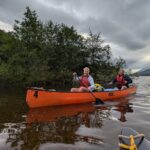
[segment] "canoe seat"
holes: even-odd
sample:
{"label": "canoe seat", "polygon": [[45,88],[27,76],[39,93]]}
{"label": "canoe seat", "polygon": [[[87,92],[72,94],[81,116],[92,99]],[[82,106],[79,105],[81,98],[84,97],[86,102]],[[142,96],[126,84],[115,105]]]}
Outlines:
{"label": "canoe seat", "polygon": [[124,149],[133,150],[139,150],[137,148],[140,146],[143,141],[144,137],[144,134],[138,134],[134,136],[132,135],[128,136],[120,135],[118,136],[121,143],[119,143],[119,147]]}

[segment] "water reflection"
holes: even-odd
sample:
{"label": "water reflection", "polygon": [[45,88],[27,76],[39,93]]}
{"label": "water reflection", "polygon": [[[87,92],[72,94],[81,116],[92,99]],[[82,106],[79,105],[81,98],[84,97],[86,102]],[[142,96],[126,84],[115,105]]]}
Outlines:
{"label": "water reflection", "polygon": [[[101,128],[103,124],[104,116],[109,116],[110,112],[107,110],[106,112],[106,107],[99,109],[94,108],[91,104],[70,105],[68,106],[59,106],[43,108],[31,109],[28,114],[26,120],[28,128],[31,128],[31,131],[35,124],[36,128],[38,123],[39,125],[40,123],[40,129],[46,129],[46,131],[42,130],[42,133],[45,138],[47,137],[44,135],[48,133],[49,137],[48,138],[44,143],[49,142],[56,143],[74,144],[77,142],[82,142],[91,143],[99,145],[103,143],[102,138],[89,135],[83,134],[78,130],[81,128],[85,128],[83,129],[94,127]],[[38,131],[39,133],[39,128]]]}
{"label": "water reflection", "polygon": [[1,131],[0,135],[6,140],[5,147],[7,144],[7,149],[13,149],[11,148],[18,149],[26,150],[41,149],[49,149],[53,145],[57,150],[60,147],[52,144],[56,143],[63,144],[65,150],[67,143],[67,148],[70,144],[70,149],[74,149],[78,145],[79,150],[83,145],[88,149],[103,149],[103,145],[105,142],[103,138],[103,134],[100,129],[104,126],[104,122],[111,119],[111,111],[114,110],[120,113],[120,121],[126,121],[125,114],[128,112],[133,112],[132,105],[127,100],[123,100],[119,102],[115,102],[108,106],[93,107],[91,103],[86,104],[62,106],[49,107],[41,108],[37,108],[29,110],[26,117],[22,117],[22,121],[19,121],[19,123],[7,123],[1,124]]}
{"label": "water reflection", "polygon": [[28,124],[35,122],[48,122],[57,121],[57,119],[64,117],[68,117],[75,116],[83,112],[85,113],[88,112],[88,113],[96,111],[95,110],[95,108],[90,104],[82,104],[78,105],[68,105],[62,106],[46,107],[40,108],[30,109],[29,113],[27,114],[27,118],[26,120]]}
{"label": "water reflection", "polygon": [[122,122],[126,122],[127,120],[126,116],[124,115],[127,113],[132,113],[133,111],[133,105],[130,101],[129,103],[129,99],[125,99],[122,101],[118,103],[120,104],[115,105],[115,108],[113,110],[120,112],[120,117],[117,119],[120,120]]}
{"label": "water reflection", "polygon": [[149,108],[150,104],[150,87],[149,89],[150,77],[140,77],[135,81],[138,85],[137,94],[129,99],[123,99],[118,101],[112,102],[108,102],[108,106],[106,105],[96,108],[91,104],[75,105],[56,107],[43,108],[30,110],[26,107],[25,98],[25,92],[20,93],[16,93],[17,89],[10,91],[7,89],[4,91],[0,91],[0,149],[5,150],[45,150],[70,150],[79,149],[100,150],[104,149],[108,150],[110,149],[114,150],[118,149],[118,139],[117,137],[121,130],[122,126],[128,126],[133,128],[140,132],[144,133],[148,140],[150,140],[149,128],[150,124],[150,118],[149,116],[150,112]]}
{"label": "water reflection", "polygon": [[91,103],[87,103],[87,104],[74,105],[49,107],[32,109],[29,112],[27,116],[26,121],[28,124],[28,125],[33,123],[42,122],[56,122],[61,119],[64,120],[64,118],[70,118],[72,117],[77,119],[77,124],[84,125],[87,127],[97,127],[101,128],[103,125],[103,120],[105,120],[109,118],[110,114],[110,108],[106,107],[107,106],[102,106],[98,108],[95,108]]}

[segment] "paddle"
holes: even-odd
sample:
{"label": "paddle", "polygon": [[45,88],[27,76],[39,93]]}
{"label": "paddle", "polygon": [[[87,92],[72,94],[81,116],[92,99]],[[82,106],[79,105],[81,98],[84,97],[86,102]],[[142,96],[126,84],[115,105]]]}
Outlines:
{"label": "paddle", "polygon": [[[104,102],[100,99],[95,97],[95,96],[92,91],[89,90],[90,94],[95,98],[95,102],[96,106],[98,104],[104,104]],[[81,81],[83,80],[80,80],[79,76],[78,78],[78,74],[77,77],[80,82],[87,88],[87,86]]]}

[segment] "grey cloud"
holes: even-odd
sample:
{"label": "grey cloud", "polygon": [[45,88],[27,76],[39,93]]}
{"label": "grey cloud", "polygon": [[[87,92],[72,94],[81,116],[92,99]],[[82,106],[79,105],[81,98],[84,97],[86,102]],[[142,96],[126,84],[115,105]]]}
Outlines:
{"label": "grey cloud", "polygon": [[23,12],[24,14],[25,8],[25,7],[32,4],[31,2],[30,4],[28,0],[21,1],[17,0],[10,0],[12,1],[7,0],[3,0],[1,1],[0,2],[0,19],[5,22],[8,23],[13,24],[15,19],[21,19]]}
{"label": "grey cloud", "polygon": [[[103,18],[103,19],[98,20],[91,18],[90,18],[83,23],[85,24],[82,29],[84,32],[88,32],[89,28],[94,32],[95,33],[102,33],[102,35],[106,36],[108,41],[111,42],[113,42],[119,45],[129,49],[130,50],[137,50],[143,48],[144,48],[146,43],[139,37],[135,35],[131,32],[125,29],[118,24],[112,20],[108,20]],[[87,23],[89,26],[89,27],[88,29],[87,27]]]}
{"label": "grey cloud", "polygon": [[136,68],[137,70],[138,68],[139,67],[140,68],[142,66],[137,66],[136,63],[137,65],[137,58],[129,58],[131,59],[127,59],[126,62],[127,67],[135,66]]}
{"label": "grey cloud", "polygon": [[78,20],[75,18],[73,18],[71,14],[64,12],[61,10],[57,10],[53,8],[49,8],[49,11],[48,9],[42,10],[42,8],[40,8],[36,9],[36,10],[39,16],[39,18],[43,18],[41,19],[46,22],[47,21],[51,20],[56,23],[64,23],[70,26],[74,25],[75,26],[79,25],[78,24]]}
{"label": "grey cloud", "polygon": [[124,47],[125,47],[129,50],[137,50],[143,48],[144,48],[146,43],[143,41],[139,39],[130,33],[128,33],[128,34],[122,31],[122,33],[116,35],[115,38],[115,42],[119,43],[117,44]]}
{"label": "grey cloud", "polygon": [[25,13],[25,9],[28,5],[32,10],[36,10],[37,13],[40,19],[44,21],[52,20],[57,23],[64,23],[71,26],[71,25],[75,25],[78,24],[78,20],[74,17],[72,17],[72,14],[70,14],[64,11],[60,10],[56,8],[50,7],[46,7],[45,9],[44,5],[43,7],[39,1],[33,0],[32,1],[26,0],[22,1],[16,0],[8,1],[10,0],[5,0],[5,3],[0,1],[0,20],[6,23],[12,24],[12,25],[14,24],[14,20],[21,20],[23,17],[24,11]]}
{"label": "grey cloud", "polygon": [[[21,20],[25,11],[25,7],[28,6],[33,10],[37,10],[36,11],[39,17],[43,22],[50,20],[54,21],[56,23],[64,23],[70,26],[73,25],[79,32],[84,33],[89,33],[89,28],[95,33],[101,33],[103,37],[107,40],[105,41],[113,43],[121,48],[132,51],[143,49],[149,45],[150,37],[149,31],[150,21],[150,16],[149,18],[150,10],[150,0],[91,0],[33,0],[0,0],[0,21],[14,25],[14,19]],[[129,60],[130,64],[134,63],[130,60]]]}
{"label": "grey cloud", "polygon": [[139,27],[135,29],[135,32],[138,38],[141,39],[146,40],[144,41],[149,41],[150,39],[150,31],[149,33],[150,27],[150,18],[149,20],[145,20],[137,26]]}

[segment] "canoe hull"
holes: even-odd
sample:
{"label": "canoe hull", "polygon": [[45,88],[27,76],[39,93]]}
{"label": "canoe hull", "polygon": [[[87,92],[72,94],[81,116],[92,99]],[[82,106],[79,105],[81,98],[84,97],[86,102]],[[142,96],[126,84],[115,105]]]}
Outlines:
{"label": "canoe hull", "polygon": [[[27,92],[26,97],[26,101],[29,107],[31,108],[49,106],[63,105],[74,104],[78,104],[83,103],[94,102],[95,100],[91,93],[87,92],[83,92],[79,93],[75,92],[59,92],[44,90],[45,89],[41,90],[36,89],[32,88],[34,89],[28,89]],[[137,87],[133,86],[129,88],[128,89],[116,91],[108,92],[93,92],[94,96],[97,98],[101,99],[102,101],[111,100],[115,100],[135,93],[136,92],[136,88]]]}

